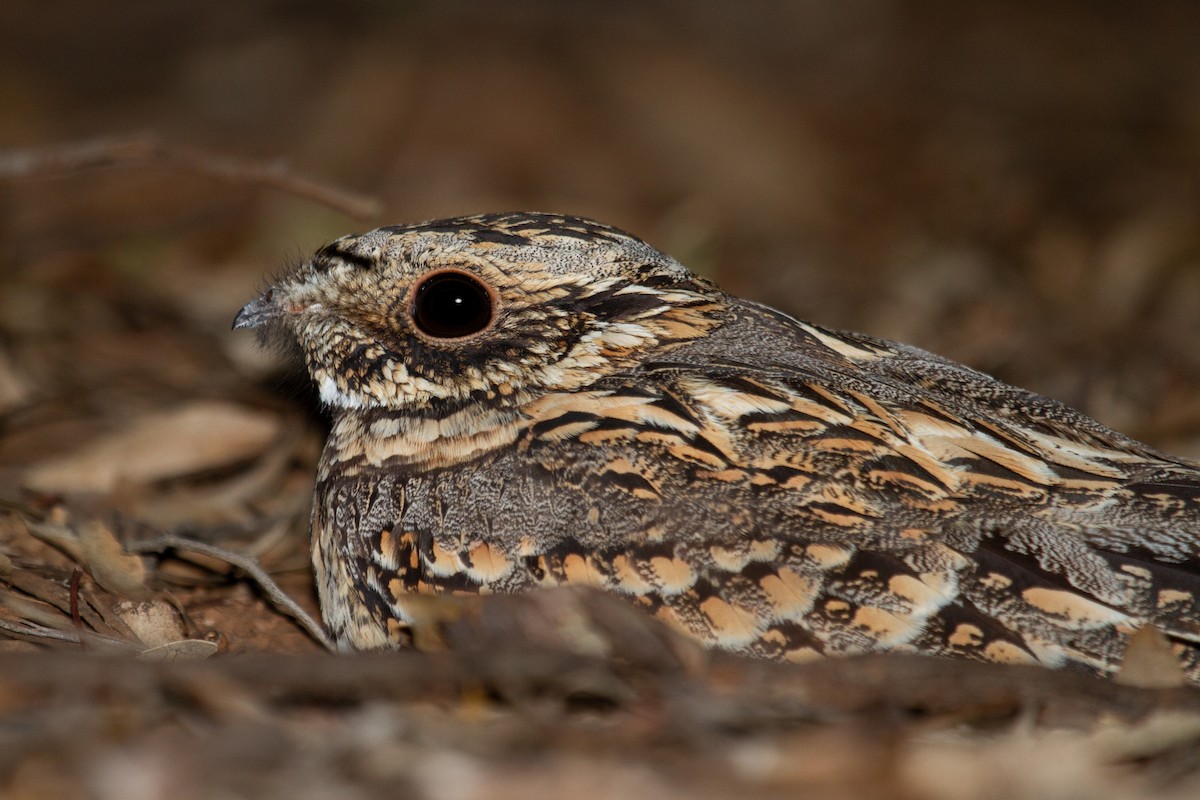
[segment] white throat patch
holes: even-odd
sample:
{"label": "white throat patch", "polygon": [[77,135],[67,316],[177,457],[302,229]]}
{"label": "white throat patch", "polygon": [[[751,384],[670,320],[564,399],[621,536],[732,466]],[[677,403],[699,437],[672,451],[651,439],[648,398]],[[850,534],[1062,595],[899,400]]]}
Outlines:
{"label": "white throat patch", "polygon": [[364,407],[364,403],[360,397],[347,394],[340,390],[333,379],[325,375],[321,380],[319,386],[319,393],[321,401],[328,406],[346,409],[360,409]]}

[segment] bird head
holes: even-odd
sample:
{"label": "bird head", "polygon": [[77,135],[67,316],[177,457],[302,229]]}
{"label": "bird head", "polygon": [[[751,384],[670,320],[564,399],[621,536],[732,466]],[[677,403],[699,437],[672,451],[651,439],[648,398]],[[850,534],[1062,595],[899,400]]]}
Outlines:
{"label": "bird head", "polygon": [[298,346],[324,403],[336,410],[385,408],[394,410],[452,408],[474,400],[535,397],[549,390],[572,390],[634,365],[648,353],[700,336],[717,324],[724,308],[719,290],[634,236],[586,219],[540,214],[507,214],[468,217],[386,228],[337,239],[269,287],[239,311],[233,328],[256,328]]}

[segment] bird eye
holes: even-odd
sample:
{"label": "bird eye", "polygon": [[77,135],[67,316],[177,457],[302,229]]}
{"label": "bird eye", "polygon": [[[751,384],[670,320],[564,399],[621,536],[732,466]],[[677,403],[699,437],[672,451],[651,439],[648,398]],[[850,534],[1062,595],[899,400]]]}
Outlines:
{"label": "bird eye", "polygon": [[492,297],[487,288],[478,280],[462,272],[448,271],[426,276],[414,290],[411,314],[413,322],[420,331],[434,338],[460,338],[484,330],[491,323],[493,315]]}

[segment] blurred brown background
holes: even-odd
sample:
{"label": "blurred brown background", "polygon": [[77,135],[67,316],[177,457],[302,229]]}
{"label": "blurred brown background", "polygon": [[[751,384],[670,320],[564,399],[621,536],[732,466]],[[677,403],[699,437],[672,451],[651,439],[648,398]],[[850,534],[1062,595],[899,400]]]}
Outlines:
{"label": "blurred brown background", "polygon": [[[737,291],[817,322],[910,341],[1070,402],[1113,425],[1184,453],[1200,456],[1200,226],[1200,7],[1188,2],[1087,2],[976,4],[868,0],[854,3],[264,3],[146,2],[6,4],[0,18],[0,145],[8,150],[139,131],[241,157],[285,161],[299,173],[382,199],[386,211],[379,220],[353,220],[309,201],[165,168],[116,169],[0,184],[3,280],[43,284],[57,272],[56,293],[106,280],[162,299],[155,308],[200,319],[215,348],[229,347],[228,320],[260,277],[337,235],[377,224],[500,209],[543,209],[590,215],[629,229]],[[63,310],[56,295],[40,297],[39,316]]]}

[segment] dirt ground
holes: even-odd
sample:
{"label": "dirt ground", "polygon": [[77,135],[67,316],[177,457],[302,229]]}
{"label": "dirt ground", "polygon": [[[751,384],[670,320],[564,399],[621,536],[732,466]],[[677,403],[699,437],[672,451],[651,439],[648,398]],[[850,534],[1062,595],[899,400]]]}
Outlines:
{"label": "dirt ground", "polygon": [[[1110,425],[1176,454],[1200,459],[1200,9],[1188,2],[843,3],[359,3],[12,3],[0,8],[0,797],[727,797],[1048,798],[1193,797],[1200,793],[1200,694],[1188,688],[1138,688],[1048,672],[885,656],[789,668],[706,654],[605,598],[585,594],[432,605],[415,653],[335,659],[297,617],[316,614],[307,554],[307,509],[325,422],[304,377],[229,324],[265,279],[335,236],[384,224],[493,210],[546,210],[588,215],[630,230],[736,293],[769,302],[804,319],[911,342],[1074,405]],[[1150,668],[1127,682],[1170,683]]]}

